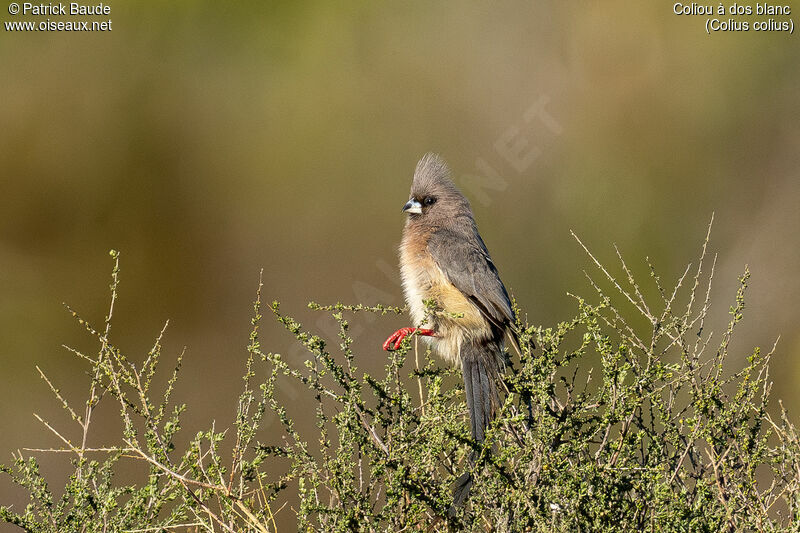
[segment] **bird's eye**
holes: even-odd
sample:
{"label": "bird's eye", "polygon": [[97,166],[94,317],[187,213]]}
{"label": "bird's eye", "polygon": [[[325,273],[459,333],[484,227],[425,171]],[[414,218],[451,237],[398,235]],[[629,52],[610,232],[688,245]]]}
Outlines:
{"label": "bird's eye", "polygon": [[423,202],[425,204],[423,205],[429,206],[433,205],[436,201],[437,199],[434,197],[426,197]]}

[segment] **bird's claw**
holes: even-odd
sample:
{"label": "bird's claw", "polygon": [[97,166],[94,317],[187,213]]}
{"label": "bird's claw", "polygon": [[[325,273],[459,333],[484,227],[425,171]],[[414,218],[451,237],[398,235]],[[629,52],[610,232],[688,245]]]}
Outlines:
{"label": "bird's claw", "polygon": [[387,351],[391,351],[399,349],[404,339],[415,332],[419,335],[428,336],[435,336],[435,332],[433,330],[427,329],[408,327],[404,327],[393,333],[383,344],[383,349]]}
{"label": "bird's claw", "polygon": [[413,333],[415,328],[407,327],[399,329],[395,332],[384,342],[383,347],[384,350],[387,351],[397,350],[400,346],[403,340],[409,335]]}

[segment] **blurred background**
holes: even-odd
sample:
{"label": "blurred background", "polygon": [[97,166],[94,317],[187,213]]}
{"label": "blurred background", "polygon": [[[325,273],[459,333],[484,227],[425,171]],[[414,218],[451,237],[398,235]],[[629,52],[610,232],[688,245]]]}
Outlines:
{"label": "blurred background", "polygon": [[[113,331],[116,344],[140,362],[167,319],[164,371],[184,346],[187,350],[178,395],[190,405],[183,428],[189,437],[215,420],[218,428],[232,422],[244,366],[252,306],[260,269],[264,269],[264,297],[327,337],[331,325],[306,309],[307,301],[402,304],[396,254],[411,177],[417,159],[428,150],[442,153],[473,206],[480,229],[505,282],[532,323],[550,326],[573,315],[576,303],[566,293],[594,295],[582,272],[593,267],[568,231],[574,230],[599,258],[615,268],[614,242],[642,280],[650,274],[644,259],[649,256],[665,281],[673,282],[699,254],[709,219],[715,213],[710,250],[719,254],[712,298],[715,331],[721,334],[740,274],[748,263],[753,273],[745,318],[733,348],[741,362],[755,345],[769,347],[781,336],[773,366],[774,392],[800,422],[800,277],[800,100],[800,46],[787,32],[704,32],[704,18],[674,15],[671,2],[350,3],[112,2],[111,33],[1,33],[0,41],[0,459],[6,465],[15,449],[60,445],[32,415],[36,412],[73,440],[79,434],[36,371],[37,364],[77,406],[87,391],[86,365],[61,347],[65,344],[94,355],[98,347],[61,305],[65,302],[98,327],[108,309],[112,248],[120,250],[122,273]],[[406,317],[352,320],[362,370],[376,370],[386,362],[380,344]],[[262,348],[302,360],[292,338],[266,318]],[[114,407],[90,437],[90,444],[105,444],[119,433]],[[66,472],[63,458],[43,457],[43,467],[58,487]],[[0,503],[24,504],[22,493],[0,478]],[[280,393],[295,402],[306,401],[301,391],[287,388]]]}

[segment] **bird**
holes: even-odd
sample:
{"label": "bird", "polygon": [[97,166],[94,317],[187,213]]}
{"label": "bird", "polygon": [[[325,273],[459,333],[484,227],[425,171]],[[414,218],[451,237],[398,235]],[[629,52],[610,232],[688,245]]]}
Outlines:
{"label": "bird", "polygon": [[[382,346],[386,350],[398,350],[404,338],[415,333],[429,343],[433,351],[447,362],[461,367],[472,438],[480,444],[485,440],[486,431],[499,406],[499,397],[505,360],[504,343],[507,336],[516,347],[516,315],[507,291],[477,227],[469,201],[451,180],[449,167],[439,155],[430,152],[421,158],[416,166],[409,197],[402,210],[407,216],[399,249],[402,286],[410,316],[415,326],[402,328],[393,333]],[[424,303],[432,299],[443,312],[432,314]],[[470,479],[461,479],[462,498],[469,491]]]}

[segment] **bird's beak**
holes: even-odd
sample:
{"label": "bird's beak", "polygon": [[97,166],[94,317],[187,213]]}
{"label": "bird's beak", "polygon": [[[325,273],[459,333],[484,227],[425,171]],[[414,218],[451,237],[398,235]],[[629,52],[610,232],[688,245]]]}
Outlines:
{"label": "bird's beak", "polygon": [[414,199],[410,199],[403,207],[402,212],[417,214],[421,214],[422,210],[422,204],[418,201]]}

